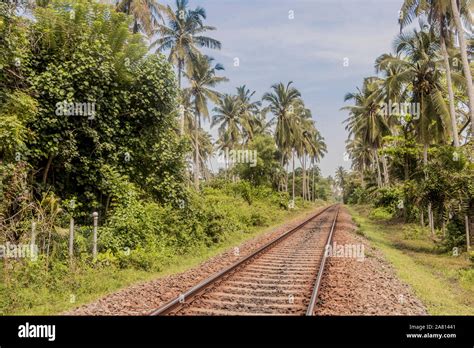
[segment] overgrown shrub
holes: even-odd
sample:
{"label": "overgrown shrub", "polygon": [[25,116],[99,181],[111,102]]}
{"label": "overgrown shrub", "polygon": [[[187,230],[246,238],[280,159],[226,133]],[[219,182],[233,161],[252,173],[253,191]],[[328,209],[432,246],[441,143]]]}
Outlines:
{"label": "overgrown shrub", "polygon": [[376,220],[388,220],[392,218],[393,217],[393,213],[391,211],[384,207],[379,207],[372,210],[369,215],[369,218]]}

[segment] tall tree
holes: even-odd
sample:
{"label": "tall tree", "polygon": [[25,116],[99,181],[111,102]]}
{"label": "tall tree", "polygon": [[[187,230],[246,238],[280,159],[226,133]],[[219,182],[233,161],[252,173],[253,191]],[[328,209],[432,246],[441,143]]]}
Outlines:
{"label": "tall tree", "polygon": [[261,101],[253,101],[251,100],[255,93],[255,91],[251,91],[244,85],[237,88],[237,98],[240,104],[240,108],[242,124],[243,127],[242,130],[244,134],[244,138],[246,143],[252,140],[257,122],[256,118],[260,110],[259,109],[261,105]]}
{"label": "tall tree", "polygon": [[200,175],[199,164],[199,131],[201,124],[201,115],[206,119],[209,119],[208,100],[218,104],[221,97],[221,94],[214,89],[216,85],[229,80],[225,77],[217,76],[217,72],[224,69],[221,64],[217,64],[213,65],[213,58],[206,56],[197,56],[195,63],[191,66],[189,66],[185,75],[189,80],[190,86],[184,90],[191,94],[193,99],[195,115],[195,135],[194,184],[196,189],[199,189],[199,179]]}
{"label": "tall tree", "polygon": [[[465,32],[461,22],[461,16],[460,7],[458,4],[458,0],[451,0],[451,5],[452,9],[458,38],[460,47],[462,61],[463,63],[463,69],[466,80],[468,95],[470,113],[471,127],[471,131],[473,137],[474,135],[474,89],[471,71],[469,61],[467,54],[467,48],[465,36]],[[473,22],[472,17],[472,8],[468,7],[466,12],[468,18],[468,22],[471,26]],[[465,0],[467,1],[463,2],[466,6],[470,6],[470,0]]]}
{"label": "tall tree", "polygon": [[144,32],[149,38],[153,33],[155,28],[158,26],[159,22],[162,18],[161,12],[166,8],[155,0],[119,0],[116,6],[117,11],[125,13],[133,17],[133,22],[132,29],[133,33]]}
{"label": "tall tree", "polygon": [[221,151],[224,155],[225,167],[225,175],[227,178],[227,163],[228,165],[227,151],[235,149],[239,144],[242,137],[241,103],[236,96],[227,95],[222,98],[214,109],[215,114],[213,115],[212,120],[211,127],[218,126],[218,142]]}
{"label": "tall tree", "polygon": [[390,134],[390,128],[383,112],[381,112],[380,104],[374,99],[374,95],[376,84],[377,79],[373,77],[365,79],[362,89],[358,89],[356,93],[348,93],[345,97],[345,101],[351,100],[355,100],[355,105],[342,108],[350,111],[350,117],[344,122],[348,122],[346,127],[349,131],[349,136],[353,135],[360,139],[368,146],[372,149],[373,157],[375,160],[373,164],[377,174],[377,183],[380,188],[382,185],[382,177],[380,169],[380,161],[378,152],[382,144],[382,138],[386,135]]}
{"label": "tall tree", "polygon": [[[206,18],[206,12],[204,8],[198,7],[193,10],[188,8],[188,0],[176,0],[175,9],[168,5],[162,10],[163,16],[167,18],[168,24],[158,24],[157,31],[160,37],[151,44],[151,48],[157,47],[156,52],[161,52],[169,50],[169,61],[173,63],[177,68],[178,72],[178,85],[181,90],[182,86],[182,75],[185,69],[193,70],[193,65],[198,61],[201,54],[198,48],[206,47],[204,48],[221,49],[221,43],[217,40],[202,34],[208,31],[212,31],[216,29],[215,27],[204,25],[204,21]],[[184,120],[181,116],[181,135],[184,131]]]}
{"label": "tall tree", "polygon": [[[441,53],[443,57],[446,74],[446,81],[448,93],[449,108],[451,123],[451,134],[453,141],[455,147],[459,147],[459,140],[453,86],[451,69],[449,60],[448,47],[452,40],[452,30],[454,26],[453,17],[453,13],[450,0],[430,0],[426,1],[416,0],[405,0],[401,9],[401,15],[399,20],[401,29],[412,22],[413,18],[425,15],[433,30],[436,30],[439,38]],[[469,16],[464,15],[467,11],[463,11],[464,19],[469,20]]]}
{"label": "tall tree", "polygon": [[281,167],[284,167],[285,162],[288,158],[291,151],[292,123],[296,105],[302,95],[300,93],[296,88],[292,86],[292,80],[286,85],[280,82],[271,86],[272,92],[265,93],[262,99],[270,104],[266,107],[275,115],[276,121],[275,140],[280,152]]}

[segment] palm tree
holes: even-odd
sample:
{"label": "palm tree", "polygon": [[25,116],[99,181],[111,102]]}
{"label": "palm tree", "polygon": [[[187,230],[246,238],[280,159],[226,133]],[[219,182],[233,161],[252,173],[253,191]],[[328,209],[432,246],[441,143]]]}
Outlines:
{"label": "palm tree", "polygon": [[314,164],[319,162],[321,158],[323,158],[325,153],[327,153],[327,148],[324,139],[316,128],[312,135],[313,137],[311,141],[311,145],[309,153],[309,156],[311,160],[312,168],[312,190],[311,188],[312,196],[312,200],[316,199],[315,198],[315,173],[318,168]]}
{"label": "palm tree", "polygon": [[232,150],[238,145],[242,136],[241,104],[237,97],[226,94],[222,99],[220,99],[218,104],[214,109],[215,114],[212,119],[211,127],[218,125],[219,144],[224,145],[227,147],[221,147],[221,149],[224,153],[226,176],[227,176],[227,150]]}
{"label": "palm tree", "polygon": [[172,9],[168,4],[163,10],[164,14],[168,20],[168,25],[162,24],[158,26],[157,31],[161,37],[152,43],[150,47],[157,47],[156,52],[162,52],[166,50],[170,50],[169,57],[169,61],[176,65],[178,69],[178,83],[180,89],[181,87],[181,79],[185,66],[189,65],[193,66],[193,63],[200,54],[198,47],[203,47],[215,49],[221,49],[221,44],[219,41],[201,34],[207,31],[215,30],[215,27],[203,25],[203,21],[206,17],[205,9],[198,7],[193,10],[188,9],[188,0],[176,0],[176,9]]}
{"label": "palm tree", "polygon": [[[214,150],[214,146],[212,140],[212,136],[207,132],[201,128],[199,128],[197,147],[199,155],[199,166],[204,175],[205,179],[209,179],[211,173],[207,165],[212,155]],[[196,143],[193,145],[196,146]]]}
{"label": "palm tree", "polygon": [[181,116],[184,120],[184,126],[185,134],[189,134],[189,135],[193,134],[193,131],[195,128],[194,118],[196,113],[195,110],[195,106],[192,99],[192,95],[190,89],[184,90],[180,93],[179,104],[180,102],[180,110]]}
{"label": "palm tree", "polygon": [[346,143],[346,148],[349,154],[352,161],[351,168],[363,174],[370,166],[374,161],[373,152],[369,144],[365,143],[362,138],[349,138]]}
{"label": "palm tree", "polygon": [[226,149],[232,148],[233,144],[231,140],[231,136],[226,132],[225,132],[221,134],[220,133],[215,145],[216,145],[216,149],[224,155],[224,172],[225,178],[227,181],[228,165],[228,159]]}
{"label": "palm tree", "polygon": [[430,0],[426,1],[416,0],[405,0],[401,10],[404,15],[399,20],[401,29],[408,24],[412,22],[413,18],[422,14],[426,15],[433,29],[437,30],[439,37],[441,51],[444,61],[448,94],[450,116],[451,120],[451,133],[455,147],[459,147],[459,140],[453,88],[451,69],[449,61],[449,56],[447,46],[451,41],[451,31],[453,27],[453,17],[452,8],[450,4],[450,0]]}
{"label": "palm tree", "polygon": [[[470,70],[470,66],[467,54],[467,48],[464,29],[461,23],[461,14],[460,8],[458,5],[458,0],[451,0],[451,5],[460,48],[463,65],[463,69],[466,80],[468,95],[470,113],[471,127],[471,131],[474,137],[474,88],[472,79],[472,75]],[[466,0],[461,3],[465,6],[461,7],[461,10],[466,7],[468,11],[461,11],[467,14],[466,15],[469,24],[472,25],[473,22],[472,17],[472,9],[469,8],[470,0]]]}
{"label": "palm tree", "polygon": [[242,130],[244,134],[245,142],[246,143],[252,139],[254,134],[254,129],[256,125],[256,116],[259,112],[259,109],[261,105],[261,101],[256,101],[252,102],[251,100],[255,93],[255,91],[251,91],[244,85],[237,88],[237,98],[240,103],[242,124],[243,127]]}
{"label": "palm tree", "polygon": [[[203,47],[217,49],[221,49],[221,44],[218,40],[202,35],[207,31],[215,30],[215,27],[204,25],[203,21],[206,19],[206,11],[201,6],[193,10],[188,8],[188,0],[176,0],[176,8],[174,9],[168,5],[161,10],[168,20],[168,25],[164,24],[158,24],[157,31],[160,37],[151,44],[150,48],[157,47],[156,52],[161,52],[169,50],[169,61],[173,63],[177,68],[178,72],[178,86],[181,90],[182,82],[182,75],[186,67],[193,71],[193,66],[201,54],[198,48]],[[181,133],[183,133],[184,125],[184,120],[181,118]]]}
{"label": "palm tree", "polygon": [[439,62],[436,58],[439,47],[434,33],[426,28],[421,31],[413,30],[411,33],[401,34],[395,39],[394,46],[398,55],[394,57],[390,55],[383,55],[378,58],[376,62],[376,68],[381,69],[391,66],[397,68],[399,74],[395,76],[393,83],[399,85],[408,84],[412,92],[413,101],[420,104],[420,115],[419,119],[413,121],[416,128],[418,138],[421,143],[427,145],[436,140],[442,142],[446,140],[446,131],[450,118],[449,110],[444,99],[444,89],[441,83],[442,79],[442,75],[439,68]]}
{"label": "palm tree", "polygon": [[232,148],[236,146],[239,142],[241,138],[241,121],[240,117],[241,113],[241,106],[237,97],[226,94],[219,101],[217,105],[214,109],[215,114],[212,119],[211,127],[219,125],[218,131],[219,135],[226,134],[230,136],[230,143],[232,144]]}
{"label": "palm tree", "polygon": [[312,150],[313,145],[312,141],[313,139],[313,135],[316,131],[312,117],[311,111],[305,107],[304,102],[301,100],[298,104],[296,115],[297,116],[294,121],[295,125],[293,128],[294,132],[293,139],[293,145],[296,151],[296,154],[299,156],[302,169],[302,190],[303,200],[309,197],[309,187],[306,175],[306,159],[308,155]]}
{"label": "palm tree", "polygon": [[342,166],[339,166],[336,171],[335,178],[342,190],[343,189],[344,189],[347,172]]}
{"label": "palm tree", "polygon": [[195,142],[196,146],[195,151],[195,155],[194,182],[196,189],[199,189],[199,177],[200,173],[199,166],[199,129],[201,125],[201,116],[208,120],[209,116],[209,112],[207,102],[210,100],[217,104],[221,97],[220,93],[213,89],[217,84],[229,80],[224,77],[216,76],[217,71],[223,70],[223,66],[220,64],[216,64],[212,67],[213,59],[207,56],[198,56],[195,63],[191,66],[189,66],[185,75],[189,80],[190,87],[186,88],[184,92],[192,94],[195,114]]}
{"label": "palm tree", "polygon": [[[276,119],[275,141],[280,151],[281,161],[281,166],[284,168],[285,160],[289,158],[289,154],[291,150],[291,141],[294,111],[301,96],[300,92],[295,88],[291,86],[293,82],[291,80],[286,86],[282,83],[275,84],[271,87],[273,91],[265,93],[262,99],[270,104],[266,107],[272,112]],[[293,168],[294,166],[294,159],[293,161]]]}
{"label": "palm tree", "polygon": [[[446,131],[450,113],[444,98],[441,74],[436,57],[439,48],[434,32],[424,25],[421,31],[414,30],[409,34],[400,33],[393,44],[399,56],[395,57],[387,55],[380,56],[377,60],[376,67],[381,68],[388,65],[397,67],[400,72],[394,79],[394,84],[409,84],[412,93],[413,101],[420,104],[420,116],[418,120],[413,120],[416,136],[423,145],[423,161],[425,168],[428,163],[428,148],[432,142],[446,143]],[[432,236],[434,233],[434,224],[431,203],[428,203],[428,214]]]}
{"label": "palm tree", "polygon": [[390,134],[391,131],[384,114],[380,111],[380,105],[374,97],[376,95],[375,90],[377,78],[370,77],[364,80],[362,90],[358,89],[356,93],[348,93],[345,97],[345,101],[351,100],[355,100],[355,105],[341,108],[344,110],[349,110],[350,114],[348,119],[343,122],[347,123],[346,129],[349,130],[349,137],[354,136],[361,139],[364,143],[371,147],[375,161],[374,164],[377,174],[377,183],[380,188],[382,185],[382,178],[380,168],[380,163],[378,151],[381,148],[383,136]]}
{"label": "palm tree", "polygon": [[132,26],[133,33],[144,32],[147,36],[151,36],[153,34],[153,30],[158,26],[159,22],[162,17],[161,13],[165,10],[164,6],[160,4],[155,0],[119,0],[116,6],[117,11],[125,13],[133,17],[133,28]]}
{"label": "palm tree", "polygon": [[268,110],[264,108],[265,109],[262,109],[255,115],[253,127],[253,133],[256,134],[272,135],[273,133],[273,128],[275,124],[275,119],[273,118],[267,121],[267,116]]}

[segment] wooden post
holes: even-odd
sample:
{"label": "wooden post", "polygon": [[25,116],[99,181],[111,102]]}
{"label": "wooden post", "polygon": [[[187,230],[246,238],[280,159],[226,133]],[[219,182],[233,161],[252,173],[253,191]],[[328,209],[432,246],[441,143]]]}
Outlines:
{"label": "wooden post", "polygon": [[98,218],[98,214],[97,212],[93,212],[92,217],[93,215],[93,258],[96,259],[97,255],[97,234]]}
{"label": "wooden post", "polygon": [[35,248],[34,247],[36,243],[36,222],[34,221],[32,221],[31,230],[31,244],[30,242],[31,248]]}
{"label": "wooden post", "polygon": [[69,255],[72,259],[73,256],[74,249],[74,219],[71,215],[70,219],[69,238]]}

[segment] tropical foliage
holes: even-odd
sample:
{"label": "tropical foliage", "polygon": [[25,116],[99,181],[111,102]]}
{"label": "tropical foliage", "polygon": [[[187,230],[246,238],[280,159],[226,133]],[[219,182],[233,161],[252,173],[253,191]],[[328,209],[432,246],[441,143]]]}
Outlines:
{"label": "tropical foliage", "polygon": [[[407,220],[419,220],[422,226],[428,221],[431,237],[449,247],[466,245],[474,228],[474,150],[472,120],[473,105],[470,95],[472,87],[471,72],[473,68],[464,57],[469,53],[460,42],[469,40],[468,34],[457,25],[457,17],[472,25],[472,19],[468,9],[469,1],[459,1],[459,9],[456,1],[404,1],[399,18],[401,31],[393,43],[394,51],[380,55],[374,63],[377,75],[365,78],[361,88],[355,92],[347,94],[345,100],[352,101],[354,105],[343,107],[350,112],[345,124],[348,131],[347,150],[352,161],[352,172],[338,171],[336,177],[343,190],[343,200],[350,203],[375,202],[376,206],[386,208],[393,215],[403,217]],[[418,18],[418,27],[404,28]],[[457,32],[458,46],[453,32]]]}
{"label": "tropical foliage", "polygon": [[[16,257],[3,259],[0,311],[12,311],[23,301],[14,295],[30,284],[42,288],[53,282],[65,291],[75,284],[58,285],[70,276],[98,271],[102,268],[159,270],[181,255],[200,252],[273,221],[275,216],[286,216],[330,195],[330,181],[322,178],[317,164],[326,152],[326,146],[300,93],[292,83],[277,83],[260,99],[245,85],[237,87],[235,94],[224,94],[218,90],[227,80],[223,66],[211,57],[212,50],[221,48],[220,42],[205,34],[216,29],[206,24],[206,11],[201,7],[190,9],[187,0],[177,0],[174,5],[164,5],[154,0],[121,0],[109,5],[89,0],[32,1],[31,6],[1,2],[0,8],[0,244],[38,245],[39,258],[34,262]],[[218,131],[216,140],[203,125],[207,122]],[[213,170],[212,163],[221,155],[225,158]],[[90,253],[95,242],[98,250]]]}

